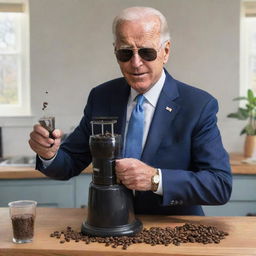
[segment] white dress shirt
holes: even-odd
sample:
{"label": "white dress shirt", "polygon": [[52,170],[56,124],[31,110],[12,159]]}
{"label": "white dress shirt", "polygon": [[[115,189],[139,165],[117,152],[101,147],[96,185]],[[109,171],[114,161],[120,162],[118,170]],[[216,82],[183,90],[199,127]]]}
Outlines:
{"label": "white dress shirt", "polygon": [[[145,115],[144,124],[144,130],[143,135],[142,148],[144,148],[145,144],[148,134],[150,126],[154,113],[159,96],[164,84],[166,75],[165,74],[164,70],[163,70],[160,78],[152,88],[144,94],[143,94],[145,98],[143,105]],[[131,92],[129,98],[127,108],[127,115],[125,131],[124,143],[125,145],[125,140],[129,122],[133,108],[135,107],[136,103],[135,99],[138,94],[133,88],[131,88]],[[162,183],[162,176],[161,169],[158,169],[160,178],[160,182],[157,191],[154,193],[161,195],[163,194]],[[43,159],[39,155],[39,157],[42,161],[44,168],[47,168],[52,162],[56,156],[57,154],[52,159],[48,160]]]}

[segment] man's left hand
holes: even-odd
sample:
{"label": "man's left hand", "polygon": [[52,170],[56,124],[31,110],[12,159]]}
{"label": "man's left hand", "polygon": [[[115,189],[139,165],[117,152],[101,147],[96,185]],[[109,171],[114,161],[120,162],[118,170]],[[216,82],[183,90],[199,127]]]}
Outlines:
{"label": "man's left hand", "polygon": [[134,190],[144,191],[151,190],[151,178],[157,173],[156,169],[148,165],[137,159],[131,158],[126,158],[122,159],[116,160],[116,166],[115,166],[117,178],[128,188]]}

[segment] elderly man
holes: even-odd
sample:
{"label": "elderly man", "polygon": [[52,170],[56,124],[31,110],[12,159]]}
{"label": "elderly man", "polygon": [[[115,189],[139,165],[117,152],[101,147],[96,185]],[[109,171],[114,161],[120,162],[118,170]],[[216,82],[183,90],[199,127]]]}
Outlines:
{"label": "elderly man", "polygon": [[[92,89],[81,122],[64,143],[60,145],[61,131],[56,129],[53,133],[54,139],[49,138],[49,133],[41,125],[35,125],[30,137],[29,145],[38,155],[36,168],[50,177],[57,179],[68,179],[79,174],[86,167],[91,163],[91,156],[89,148],[90,122],[94,116],[118,116],[118,123],[116,133],[122,134],[124,139],[124,158],[116,161],[116,175],[126,187],[136,191],[134,200],[136,213],[198,215],[204,215],[201,205],[218,205],[226,203],[231,195],[232,181],[228,156],[222,144],[220,134],[216,124],[218,107],[217,101],[208,93],[178,81],[170,76],[163,66],[168,60],[171,46],[167,23],[165,17],[158,11],[152,8],[142,7],[133,7],[123,10],[113,21],[114,49],[117,61],[124,77],[109,81]],[[136,114],[143,124],[132,124]],[[132,132],[137,133],[137,139],[132,136]]]}

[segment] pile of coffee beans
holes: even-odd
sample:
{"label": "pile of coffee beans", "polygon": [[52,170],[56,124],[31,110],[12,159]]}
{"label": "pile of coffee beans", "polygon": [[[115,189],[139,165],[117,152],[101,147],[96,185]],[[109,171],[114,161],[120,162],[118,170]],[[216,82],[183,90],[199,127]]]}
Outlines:
{"label": "pile of coffee beans", "polygon": [[[113,137],[112,133],[111,133],[107,131],[103,134],[98,134],[94,135],[94,137],[99,139]],[[116,135],[115,133],[114,135]]]}
{"label": "pile of coffee beans", "polygon": [[15,215],[11,217],[13,230],[13,235],[15,239],[21,240],[25,240],[30,239],[33,237],[34,233],[34,215],[30,214],[18,214],[20,215]]}
{"label": "pile of coffee beans", "polygon": [[143,243],[150,244],[151,246],[160,245],[168,246],[169,244],[173,244],[178,246],[182,243],[195,243],[195,242],[204,244],[215,243],[217,244],[228,235],[228,233],[220,230],[213,226],[209,226],[201,224],[199,225],[187,223],[185,224],[174,228],[168,227],[164,228],[158,227],[145,228],[139,233],[134,236],[105,237],[96,237],[83,235],[81,232],[75,232],[69,225],[65,230],[59,231],[55,231],[49,235],[51,237],[55,237],[60,240],[60,243],[70,242],[72,239],[76,242],[82,241],[88,244],[95,242],[101,243],[105,243],[105,246],[110,246],[113,248],[122,247],[125,251],[130,245],[134,244]]}

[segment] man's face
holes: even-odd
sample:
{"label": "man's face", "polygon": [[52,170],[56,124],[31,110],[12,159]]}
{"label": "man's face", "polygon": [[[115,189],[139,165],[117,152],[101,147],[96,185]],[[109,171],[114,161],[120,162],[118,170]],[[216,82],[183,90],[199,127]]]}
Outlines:
{"label": "man's face", "polygon": [[[117,37],[115,45],[116,50],[125,48],[132,49],[134,53],[131,59],[125,62],[118,61],[121,71],[126,79],[129,85],[139,93],[144,93],[150,89],[159,79],[162,72],[163,66],[167,61],[169,56],[170,48],[170,41],[167,42],[161,46],[160,35],[160,25],[159,21],[157,17],[147,17],[137,21],[125,21],[118,25],[117,30]],[[140,48],[154,48],[157,52],[157,58],[152,61],[147,61],[140,57],[137,50]]]}

